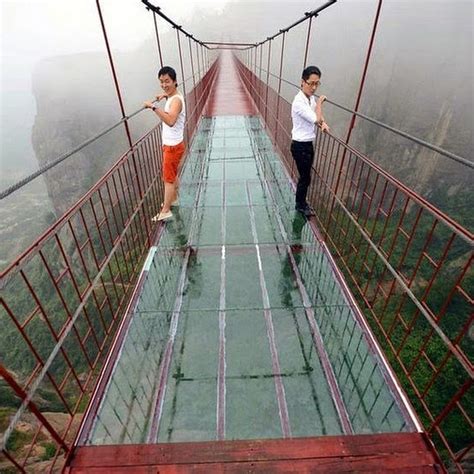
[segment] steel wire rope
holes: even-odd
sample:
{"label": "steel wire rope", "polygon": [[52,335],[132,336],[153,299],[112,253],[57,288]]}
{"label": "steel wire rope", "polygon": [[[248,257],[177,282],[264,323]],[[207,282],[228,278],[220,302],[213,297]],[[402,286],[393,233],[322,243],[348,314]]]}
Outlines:
{"label": "steel wire rope", "polygon": [[[466,166],[474,170],[474,162],[458,155],[443,149],[432,144],[389,125],[379,121],[364,114],[355,111],[338,103],[326,98],[326,102],[334,106],[368,121],[376,125],[386,129],[394,133],[410,140],[420,145],[430,149],[450,159]],[[300,86],[292,82],[278,76],[263,68],[257,67],[257,68],[275,78],[299,90]],[[316,98],[320,96],[315,94]]]}
{"label": "steel wire rope", "polygon": [[[142,107],[129,115],[124,117],[114,124],[108,127],[95,136],[88,139],[80,144],[76,147],[60,156],[52,161],[48,162],[37,170],[4,190],[0,194],[0,200],[2,200],[23,187],[35,179],[59,164],[92,143],[101,138],[116,128],[123,123],[139,114],[141,112],[146,109],[146,107]],[[191,80],[194,77],[190,76],[178,84],[178,86],[182,85]],[[201,72],[202,68],[201,69],[197,74]]]}

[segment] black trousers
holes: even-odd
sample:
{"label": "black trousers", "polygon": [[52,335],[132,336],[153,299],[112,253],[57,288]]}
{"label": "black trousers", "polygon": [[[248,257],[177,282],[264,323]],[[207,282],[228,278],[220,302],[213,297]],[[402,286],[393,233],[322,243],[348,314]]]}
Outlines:
{"label": "black trousers", "polygon": [[291,146],[291,152],[296,164],[300,177],[297,184],[296,197],[296,207],[303,208],[307,205],[306,201],[307,191],[311,181],[311,171],[314,158],[314,151],[313,142],[304,142],[292,141]]}

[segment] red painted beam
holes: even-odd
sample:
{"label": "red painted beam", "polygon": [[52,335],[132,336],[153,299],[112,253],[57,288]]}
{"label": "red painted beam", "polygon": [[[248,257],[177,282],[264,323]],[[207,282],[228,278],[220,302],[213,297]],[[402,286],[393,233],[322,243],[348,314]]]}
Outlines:
{"label": "red painted beam", "polygon": [[389,433],[387,434],[335,436],[278,440],[225,441],[208,442],[107,446],[89,446],[77,448],[67,471],[71,473],[116,472],[186,472],[312,472],[316,466],[319,472],[374,471],[384,472],[395,469],[399,472],[437,472],[441,470],[437,457],[423,433]]}

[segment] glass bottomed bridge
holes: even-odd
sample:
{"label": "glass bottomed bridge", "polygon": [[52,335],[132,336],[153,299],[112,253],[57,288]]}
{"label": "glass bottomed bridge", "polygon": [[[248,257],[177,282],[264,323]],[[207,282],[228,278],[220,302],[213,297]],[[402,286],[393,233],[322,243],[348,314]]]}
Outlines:
{"label": "glass bottomed bridge", "polygon": [[[2,304],[0,319],[15,346],[0,365],[1,388],[15,403],[2,437],[1,469],[81,472],[189,472],[304,472],[314,470],[386,470],[432,472],[445,469],[465,470],[472,447],[472,298],[468,284],[472,275],[472,233],[404,185],[350,145],[332,134],[318,134],[309,199],[317,215],[308,221],[294,211],[294,184],[297,174],[289,153],[290,105],[280,93],[286,32],[297,24],[243,51],[211,58],[208,49],[146,1],[149,8],[176,28],[181,74],[185,78],[181,40],[188,35],[191,77],[182,82],[188,113],[185,136],[188,148],[181,178],[180,202],[171,221],[157,225],[151,222],[162,201],[160,130],[158,126],[133,144],[127,124],[136,113],[126,117],[109,48],[109,57],[122,110],[124,122],[130,148],[104,176],[1,274]],[[353,120],[357,115],[471,168],[469,161],[349,109]],[[271,43],[281,39],[280,76],[270,73]],[[296,22],[307,21],[309,41],[312,17],[335,2],[331,1]],[[15,355],[22,360],[22,373],[13,370]],[[373,41],[381,0],[372,32]],[[160,39],[155,27],[160,60]]]}
{"label": "glass bottomed bridge", "polygon": [[373,352],[365,330],[358,321],[357,312],[323,243],[316,237],[310,224],[294,208],[294,196],[280,160],[273,154],[271,143],[258,118],[250,116],[217,116],[202,120],[183,173],[179,206],[173,209],[174,219],[167,223],[158,243],[151,248],[143,270],[146,276],[137,298],[113,372],[86,443],[104,444],[296,437],[337,434],[411,431],[416,426],[379,354]]}
{"label": "glass bottomed bridge", "polygon": [[[147,256],[119,339],[80,434],[76,460],[72,462],[71,472],[100,467],[97,458],[114,452],[114,461],[102,465],[103,470],[129,459],[134,469],[142,462],[130,460],[130,448],[142,459],[152,449],[173,444],[178,453],[212,452],[216,454],[185,460],[177,453],[173,462],[184,467],[199,464],[203,472],[224,469],[234,459],[237,472],[263,460],[257,455],[253,459],[255,441],[263,451],[279,450],[269,464],[259,464],[259,469],[280,469],[288,461],[284,446],[270,443],[297,442],[296,450],[306,453],[292,462],[300,463],[329,461],[329,469],[341,469],[366,442],[372,447],[357,461],[367,468],[391,457],[405,467],[425,467],[436,463],[415,416],[313,221],[309,221],[294,210],[294,186],[241,81],[232,55],[223,54],[219,66],[225,72],[225,80],[218,74],[204,116],[195,134],[182,171],[179,204],[173,210],[174,218],[164,224]],[[329,449],[317,457],[310,443],[322,439],[343,447],[335,464]],[[222,460],[222,445],[233,453]],[[393,454],[398,442],[405,452]],[[245,452],[244,460],[234,453]]]}

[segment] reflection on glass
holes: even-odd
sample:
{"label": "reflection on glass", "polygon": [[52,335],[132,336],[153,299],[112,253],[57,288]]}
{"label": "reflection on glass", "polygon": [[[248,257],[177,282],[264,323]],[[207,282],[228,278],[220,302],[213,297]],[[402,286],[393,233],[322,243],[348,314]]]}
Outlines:
{"label": "reflection on glass", "polygon": [[[340,390],[342,400],[355,433],[397,432],[409,429],[347,301],[324,249],[314,237],[307,220],[293,209],[293,195],[281,165],[268,150],[268,142],[257,118],[217,117],[205,123],[205,140],[198,131],[199,154],[191,150],[184,170],[181,193],[188,200],[173,210],[174,219],[167,223],[148,274],[110,382],[88,440],[92,444],[148,443],[151,420],[155,412],[157,387],[164,349],[169,337],[172,312],[178,300],[180,309],[157,434],[157,442],[216,440],[216,408],[218,390],[225,390],[226,439],[281,438],[282,434],[276,380],[283,385],[286,405],[292,437],[342,434],[341,424],[313,336],[295,272],[299,274],[308,296],[329,362]],[[257,162],[252,164],[223,151],[227,140],[234,150],[263,146]],[[197,229],[189,256],[183,293],[176,294],[192,225]],[[219,388],[218,373],[223,357],[226,372]],[[263,286],[268,294],[270,307],[264,311]],[[202,199],[193,205],[193,195],[199,188]],[[207,182],[209,163],[212,163],[212,180]],[[214,160],[207,148],[221,152]],[[226,239],[223,243],[222,221],[225,223]],[[225,350],[220,350],[223,333]],[[224,314],[225,328],[219,326]],[[225,295],[220,293],[224,281]],[[279,374],[274,371],[278,362]]]}

